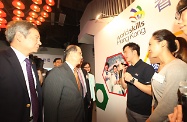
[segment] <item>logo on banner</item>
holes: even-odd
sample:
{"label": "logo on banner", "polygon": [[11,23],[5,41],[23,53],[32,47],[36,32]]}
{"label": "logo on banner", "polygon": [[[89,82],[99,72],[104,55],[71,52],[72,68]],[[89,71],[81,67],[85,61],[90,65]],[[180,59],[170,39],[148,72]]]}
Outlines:
{"label": "logo on banner", "polygon": [[160,13],[164,8],[165,8],[169,6],[171,6],[171,4],[170,0],[157,0],[155,1],[156,5],[155,8],[159,7],[158,8]]}
{"label": "logo on banner", "polygon": [[130,22],[136,22],[138,20],[142,19],[145,15],[145,13],[140,6],[137,6],[136,9],[133,8],[129,11],[133,13],[133,15],[128,18],[132,21]]}
{"label": "logo on banner", "polygon": [[142,35],[144,35],[146,32],[145,26],[145,22],[141,19],[143,19],[145,15],[145,13],[140,6],[137,6],[136,9],[133,9],[133,8],[129,11],[134,13],[132,17],[131,15],[129,18],[131,20],[132,24],[132,26],[127,29],[125,29],[123,33],[120,34],[117,38],[117,45],[120,44],[124,43],[125,42],[129,42],[130,40]]}

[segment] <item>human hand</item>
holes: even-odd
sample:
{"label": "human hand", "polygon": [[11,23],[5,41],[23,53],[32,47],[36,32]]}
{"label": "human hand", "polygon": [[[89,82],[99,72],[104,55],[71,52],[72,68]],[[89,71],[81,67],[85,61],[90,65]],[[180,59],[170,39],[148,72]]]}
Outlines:
{"label": "human hand", "polygon": [[123,70],[124,66],[120,63],[119,62],[117,69],[118,67],[118,71]]}
{"label": "human hand", "polygon": [[134,79],[133,78],[131,74],[127,72],[126,73],[125,71],[124,76],[125,81],[130,82],[130,80]]}
{"label": "human hand", "polygon": [[168,115],[168,117],[170,121],[171,122],[182,122],[182,105],[176,105],[178,106],[174,108],[174,112]]}

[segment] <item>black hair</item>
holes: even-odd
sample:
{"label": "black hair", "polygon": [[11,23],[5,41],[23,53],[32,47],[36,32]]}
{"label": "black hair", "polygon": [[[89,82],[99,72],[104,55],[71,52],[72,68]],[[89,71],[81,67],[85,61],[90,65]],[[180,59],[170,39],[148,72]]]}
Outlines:
{"label": "black hair", "polygon": [[129,44],[128,42],[125,46],[124,44],[123,51],[126,47],[130,47],[132,50],[136,50],[137,51],[137,55],[140,56],[140,48],[138,44],[131,42]]}
{"label": "black hair", "polygon": [[53,62],[54,64],[57,60],[61,60],[62,62],[62,59],[60,58],[55,58]]}
{"label": "black hair", "polygon": [[106,61],[105,66],[108,65],[109,68],[109,63],[107,62]]}
{"label": "black hair", "polygon": [[179,48],[175,53],[174,51],[174,55],[175,57],[180,59],[187,63],[187,41],[182,37],[177,37],[176,39],[178,40],[179,44]]}
{"label": "black hair", "polygon": [[187,10],[187,0],[180,0],[177,5],[176,9],[179,14],[181,14],[185,9],[184,10],[185,6]]}
{"label": "black hair", "polygon": [[85,68],[83,67],[88,64],[90,67],[90,63],[85,61],[85,62],[82,63],[81,68]]}
{"label": "black hair", "polygon": [[177,50],[177,47],[175,42],[176,38],[176,36],[170,31],[166,29],[160,29],[162,30],[155,31],[152,36],[157,40],[160,42],[164,40],[166,40],[168,44],[168,49],[171,51],[169,52],[173,52]]}
{"label": "black hair", "polygon": [[113,69],[115,66],[117,69],[117,65],[113,65]]}

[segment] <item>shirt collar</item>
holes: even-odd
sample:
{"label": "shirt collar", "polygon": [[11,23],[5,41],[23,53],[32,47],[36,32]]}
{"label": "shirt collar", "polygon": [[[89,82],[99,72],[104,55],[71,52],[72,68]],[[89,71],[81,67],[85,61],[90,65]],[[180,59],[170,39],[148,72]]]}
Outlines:
{"label": "shirt collar", "polygon": [[73,72],[74,72],[74,68],[69,62],[65,61]]}
{"label": "shirt collar", "polygon": [[11,46],[11,47],[15,53],[18,58],[18,59],[20,63],[20,64],[24,62],[25,58],[30,58],[28,57],[27,57],[24,55],[19,51]]}
{"label": "shirt collar", "polygon": [[140,58],[139,61],[133,66],[135,67],[139,66],[141,63],[142,62],[143,62]]}

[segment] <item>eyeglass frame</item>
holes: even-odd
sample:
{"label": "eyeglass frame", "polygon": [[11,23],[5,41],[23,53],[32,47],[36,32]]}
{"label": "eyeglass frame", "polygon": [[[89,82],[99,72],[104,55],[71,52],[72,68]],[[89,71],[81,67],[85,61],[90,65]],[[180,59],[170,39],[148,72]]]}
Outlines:
{"label": "eyeglass frame", "polygon": [[187,9],[187,6],[184,7],[180,10],[176,12],[175,17],[176,20],[180,20],[182,12],[186,9]]}
{"label": "eyeglass frame", "polygon": [[86,68],[92,68],[90,67],[83,67]]}

